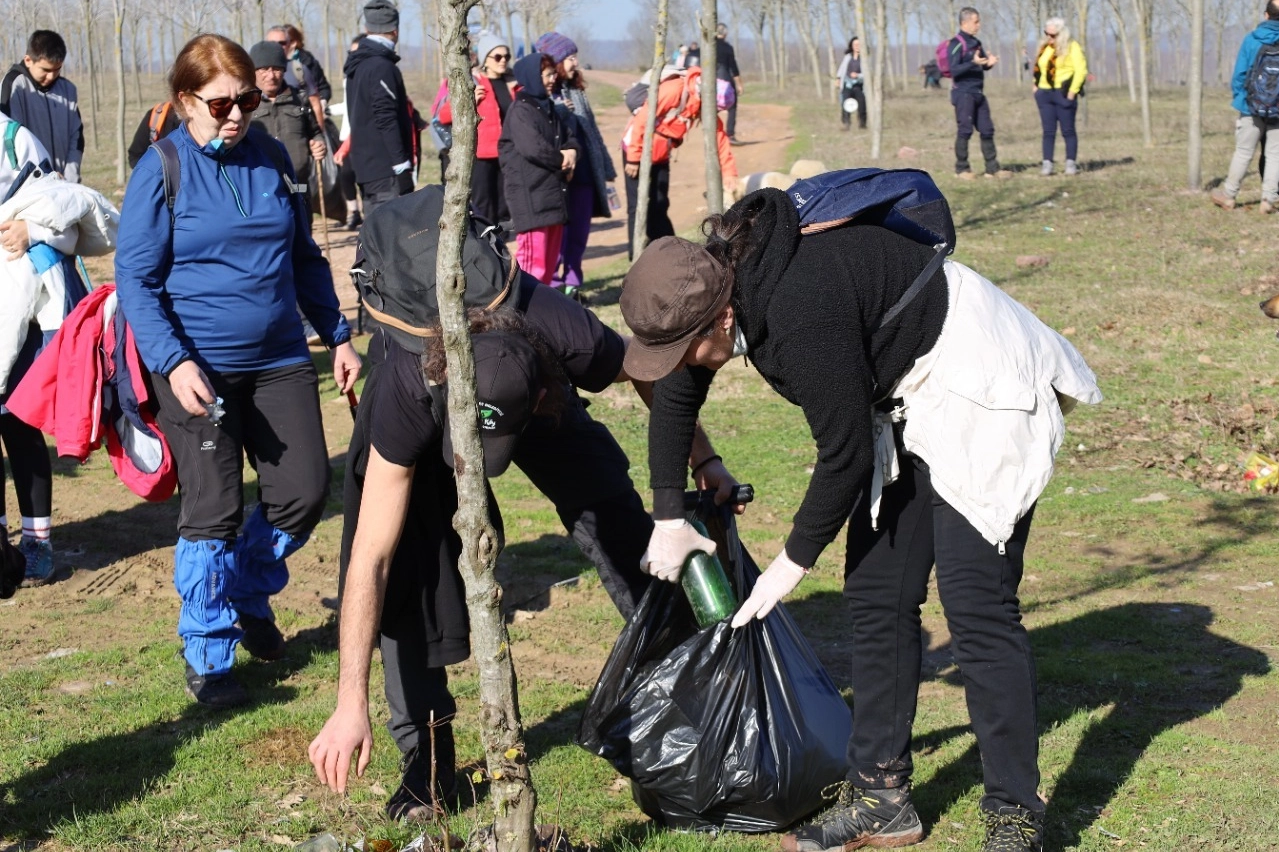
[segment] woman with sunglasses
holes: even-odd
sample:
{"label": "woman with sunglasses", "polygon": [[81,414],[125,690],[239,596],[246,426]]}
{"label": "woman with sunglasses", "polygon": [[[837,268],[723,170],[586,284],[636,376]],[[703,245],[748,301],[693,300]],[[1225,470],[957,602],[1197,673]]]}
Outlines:
{"label": "woman with sunglasses", "polygon": [[[170,199],[159,150],[149,150],[138,163],[127,189],[115,264],[119,301],[133,328],[143,361],[152,372],[160,425],[172,448],[182,494],[174,575],[181,602],[178,632],[184,641],[187,693],[203,704],[222,707],[243,703],[248,697],[231,673],[237,643],[261,660],[281,659],[285,645],[268,600],[288,582],[285,558],[304,544],[325,507],[330,471],[318,397],[318,379],[294,304],[298,304],[333,355],[334,379],[342,392],[352,388],[361,369],[346,320],[340,313],[329,266],[308,233],[301,206],[276,163],[291,173],[287,159],[270,153],[274,140],[249,126],[250,115],[261,103],[251,59],[244,49],[223,36],[204,34],[186,43],[170,72],[170,95],[183,123],[171,134],[181,181]],[[259,505],[242,527],[244,454],[258,473]]]}
{"label": "woman with sunglasses", "polygon": [[1065,147],[1065,174],[1070,177],[1077,174],[1077,149],[1076,116],[1079,98],[1087,78],[1087,66],[1082,46],[1072,38],[1063,18],[1054,17],[1046,20],[1032,69],[1034,81],[1034,96],[1041,119],[1043,134],[1041,176],[1051,176],[1054,169],[1054,151],[1058,125]]}
{"label": "woman with sunglasses", "polygon": [[[513,102],[516,84],[511,70],[512,51],[497,34],[486,32],[478,40],[476,51],[478,63],[474,73],[477,85],[476,100],[479,117],[476,158],[473,169],[471,205],[473,214],[491,224],[497,224],[509,220],[498,150],[498,143],[507,112]],[[452,124],[451,104],[445,100],[440,106],[439,119],[444,124]]]}

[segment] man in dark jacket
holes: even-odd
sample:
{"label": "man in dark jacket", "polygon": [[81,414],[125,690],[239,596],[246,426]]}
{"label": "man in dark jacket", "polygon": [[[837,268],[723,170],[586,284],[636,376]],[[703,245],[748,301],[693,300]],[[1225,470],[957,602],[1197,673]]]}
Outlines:
{"label": "man in dark jacket", "polygon": [[733,45],[726,40],[727,27],[721,23],[717,25],[716,36],[717,40],[716,51],[716,79],[728,81],[732,85],[736,96],[734,103],[727,111],[726,134],[732,144],[738,144],[735,136],[737,103],[743,93],[743,87]]}
{"label": "man in dark jacket", "polygon": [[347,105],[352,144],[349,156],[364,203],[365,218],[380,204],[413,191],[412,134],[413,130],[403,78],[395,64],[400,60],[394,49],[398,38],[399,10],[388,0],[370,0],[363,9],[367,34],[359,50],[350,53],[344,66],[347,83]]}
{"label": "man in dark jacket", "polygon": [[250,54],[255,66],[256,83],[263,96],[263,101],[252,117],[252,122],[281,143],[288,152],[298,183],[308,183],[314,170],[314,161],[323,158],[326,150],[322,132],[303,94],[297,89],[285,83],[284,78],[286,59],[283,49],[273,41],[262,41],[252,47]]}
{"label": "man in dark jacket", "polygon": [[1010,178],[1012,173],[1000,167],[994,137],[995,131],[987,100],[983,92],[985,72],[997,64],[998,56],[986,54],[977,36],[981,26],[980,13],[974,7],[963,7],[959,13],[959,33],[948,42],[949,66],[953,83],[951,98],[957,121],[957,135],[955,145],[957,176],[965,180],[974,178],[968,159],[969,142],[975,128],[980,138],[982,153],[985,160],[985,177]]}

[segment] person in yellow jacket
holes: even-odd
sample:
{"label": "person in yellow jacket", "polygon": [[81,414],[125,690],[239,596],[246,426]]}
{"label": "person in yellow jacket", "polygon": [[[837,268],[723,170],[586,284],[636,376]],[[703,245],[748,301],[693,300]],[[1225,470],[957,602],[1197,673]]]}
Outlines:
{"label": "person in yellow jacket", "polygon": [[1077,175],[1077,150],[1076,115],[1079,97],[1087,78],[1087,66],[1083,50],[1079,43],[1072,39],[1063,19],[1057,16],[1046,20],[1032,69],[1035,84],[1033,89],[1043,128],[1041,176],[1050,176],[1053,172],[1054,151],[1058,125],[1066,148],[1065,175]]}

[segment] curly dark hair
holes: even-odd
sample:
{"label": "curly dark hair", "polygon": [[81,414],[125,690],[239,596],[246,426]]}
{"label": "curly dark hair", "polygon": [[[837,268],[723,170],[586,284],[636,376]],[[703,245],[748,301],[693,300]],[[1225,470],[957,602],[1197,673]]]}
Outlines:
{"label": "curly dark hair", "polygon": [[[531,344],[537,355],[540,380],[545,393],[536,409],[536,416],[549,417],[557,421],[568,405],[569,383],[562,366],[544,335],[518,311],[507,306],[491,310],[473,308],[468,311],[471,335],[493,332],[504,332],[522,336]],[[435,334],[426,338],[427,344],[422,356],[423,373],[431,384],[442,384],[447,381],[446,357],[442,330],[437,322],[434,328]]]}

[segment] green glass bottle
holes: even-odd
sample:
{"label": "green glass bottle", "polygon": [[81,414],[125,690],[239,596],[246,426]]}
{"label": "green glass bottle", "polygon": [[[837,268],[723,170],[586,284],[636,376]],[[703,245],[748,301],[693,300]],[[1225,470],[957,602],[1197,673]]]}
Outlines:
{"label": "green glass bottle", "polygon": [[[733,613],[737,605],[735,594],[718,557],[698,550],[688,556],[683,567],[681,582],[699,626],[704,628],[719,622]],[[689,521],[701,535],[707,536],[707,530],[700,521],[694,519]]]}

